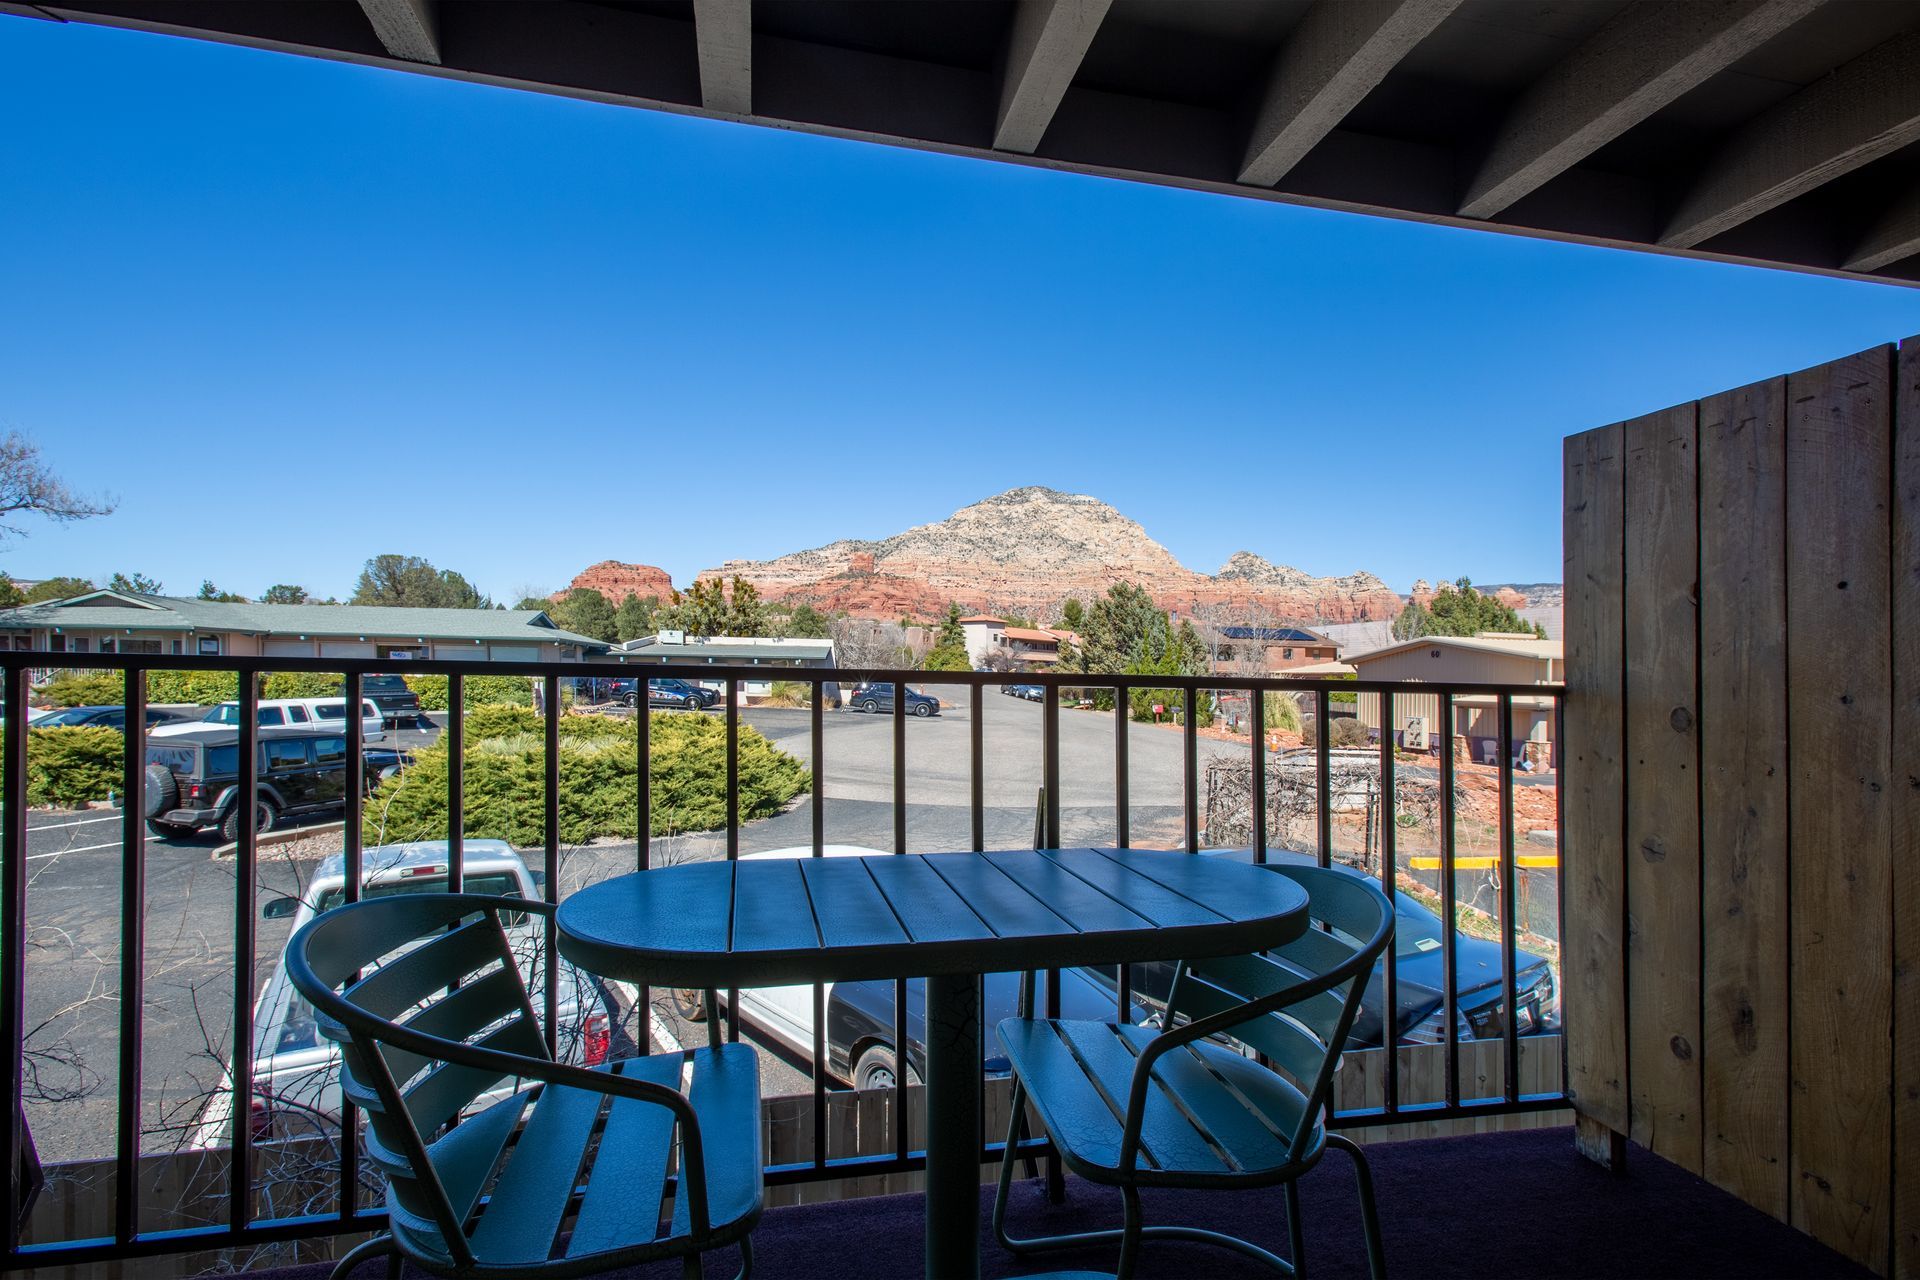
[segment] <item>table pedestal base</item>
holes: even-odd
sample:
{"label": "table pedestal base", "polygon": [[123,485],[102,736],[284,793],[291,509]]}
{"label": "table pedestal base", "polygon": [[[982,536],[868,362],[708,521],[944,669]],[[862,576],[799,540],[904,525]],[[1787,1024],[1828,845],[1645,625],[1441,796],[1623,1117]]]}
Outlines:
{"label": "table pedestal base", "polygon": [[930,976],[927,985],[927,1056],[926,1275],[934,1280],[976,1280],[979,1275],[980,1110],[982,1103],[979,979],[976,975]]}

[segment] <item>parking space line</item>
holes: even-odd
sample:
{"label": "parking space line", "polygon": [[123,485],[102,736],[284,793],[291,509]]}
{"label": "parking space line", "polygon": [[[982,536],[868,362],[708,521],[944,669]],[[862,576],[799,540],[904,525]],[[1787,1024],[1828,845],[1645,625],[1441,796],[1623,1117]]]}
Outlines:
{"label": "parking space line", "polygon": [[109,841],[104,844],[82,844],[77,848],[58,848],[49,854],[27,854],[27,862],[39,862],[44,858],[60,858],[61,854],[89,854],[98,848],[119,848],[119,841]]}
{"label": "parking space line", "polygon": [[29,832],[47,831],[100,823],[105,822],[115,822],[121,820],[121,815],[116,813],[112,815],[68,822],[33,825],[29,825]]}
{"label": "parking space line", "polygon": [[684,1047],[671,1028],[662,1018],[657,1010],[650,1012],[650,1023],[652,1034],[663,1046],[662,1052],[680,1052]]}

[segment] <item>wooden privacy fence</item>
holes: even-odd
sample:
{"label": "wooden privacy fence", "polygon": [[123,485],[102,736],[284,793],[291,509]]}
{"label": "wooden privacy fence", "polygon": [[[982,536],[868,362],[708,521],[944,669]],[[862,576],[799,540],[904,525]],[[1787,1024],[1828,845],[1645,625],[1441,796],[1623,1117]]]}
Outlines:
{"label": "wooden privacy fence", "polygon": [[1628,1137],[1884,1274],[1920,1275],[1920,825],[1920,338],[1570,437],[1565,444],[1566,663],[1564,849],[1566,1027],[1570,1090],[1589,1149]]}

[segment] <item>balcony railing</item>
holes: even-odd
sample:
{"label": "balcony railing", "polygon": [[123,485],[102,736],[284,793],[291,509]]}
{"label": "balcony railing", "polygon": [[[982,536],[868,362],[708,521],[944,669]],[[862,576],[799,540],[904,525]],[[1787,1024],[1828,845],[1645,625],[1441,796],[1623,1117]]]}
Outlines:
{"label": "balcony railing", "polygon": [[[807,686],[804,732],[811,774],[810,853],[824,855],[834,798],[826,793],[829,689],[891,684],[891,852],[910,852],[909,684],[967,698],[966,779],[969,849],[988,848],[988,819],[1026,808],[1037,846],[1063,843],[1063,786],[1099,787],[1082,761],[1062,760],[1062,719],[1103,700],[1113,703],[1111,820],[1098,843],[1185,848],[1243,846],[1257,862],[1285,855],[1356,864],[1412,910],[1437,917],[1440,941],[1389,950],[1383,965],[1379,1047],[1350,1050],[1329,1123],[1347,1129],[1478,1118],[1565,1106],[1565,1075],[1547,1011],[1520,1026],[1520,899],[1553,890],[1529,945],[1558,951],[1557,850],[1516,855],[1516,785],[1547,786],[1557,833],[1560,690],[1550,687],[1254,678],[792,669],[777,678]],[[0,745],[0,1023],[9,1091],[27,1104],[7,1110],[7,1269],[260,1247],[381,1229],[384,1216],[364,1176],[350,1104],[324,1137],[256,1145],[253,1121],[259,835],[252,806],[241,805],[229,936],[209,943],[233,956],[224,1080],[226,1141],[214,1174],[164,1175],[142,1135],[147,1103],[148,838],[144,825],[146,672],[187,670],[231,673],[237,689],[238,795],[256,790],[258,676],[279,671],[338,674],[347,707],[358,706],[366,675],[399,673],[447,676],[446,878],[457,891],[466,873],[467,678],[524,675],[538,688],[544,767],[538,860],[541,891],[554,902],[562,895],[561,726],[569,683],[584,677],[633,677],[644,710],[646,680],[680,679],[725,687],[725,858],[740,857],[740,688],[768,677],[765,668],[488,662],[86,655],[86,668],[122,672],[127,721],[120,819],[117,936],[99,949],[117,980],[111,1155],[93,1159],[95,1213],[56,1215],[61,1227],[27,1215],[36,1112],[28,1042],[48,1021],[28,1014],[41,973],[31,964],[28,680],[76,661],[71,654],[2,653],[4,738]],[[848,1140],[848,1095],[829,1084],[825,990],[813,988],[812,1055],[786,1056],[805,1068],[811,1092],[768,1110],[772,1187],[907,1173],[923,1167],[912,1111],[918,1089],[894,1090],[879,1119]],[[987,695],[1014,681],[1042,687],[1038,768],[1023,796],[989,809]],[[1136,833],[1132,752],[1142,728],[1127,712],[1141,690],[1180,742],[1178,823]],[[345,820],[338,839],[348,901],[358,897],[367,877],[361,828],[366,789],[361,721],[345,717]],[[662,845],[652,836],[651,715],[637,714],[635,870],[656,865]],[[329,1181],[330,1211],[310,1212],[262,1192],[263,1168],[284,1168],[292,1152],[305,1162],[291,1178]],[[1377,694],[1381,732],[1359,753],[1333,747],[1333,722],[1347,695]],[[1403,964],[1440,951],[1439,1003],[1415,1025],[1402,1025]],[[1455,705],[1492,709],[1497,766],[1455,760]],[[1402,749],[1394,730],[1396,698],[1438,708],[1438,758]],[[1463,1009],[1463,929],[1498,947],[1498,986]],[[1276,756],[1268,736],[1268,693],[1301,701],[1309,745]],[[549,920],[538,972],[550,1041],[560,1029],[560,974]],[[155,1226],[140,1207],[169,1175],[199,1206]],[[1515,700],[1553,734],[1543,749],[1516,756]],[[1225,695],[1246,741],[1200,724],[1202,703]],[[907,1062],[909,994],[904,978],[893,985],[893,1046]],[[639,1052],[650,1043],[655,993],[642,988],[633,1003]],[[1135,971],[1111,975],[1119,1018],[1137,1014]],[[980,1157],[988,1163],[1007,1157],[1002,1145],[983,1116]],[[741,1036],[738,991],[726,993],[727,1037]],[[1044,1135],[1021,1142],[1021,1157],[1050,1157]],[[1050,1014],[1059,1012],[1059,973],[1042,985]],[[1488,873],[1460,894],[1462,869]],[[38,1145],[55,1181],[61,1155]],[[1484,852],[1460,852],[1461,831]]]}

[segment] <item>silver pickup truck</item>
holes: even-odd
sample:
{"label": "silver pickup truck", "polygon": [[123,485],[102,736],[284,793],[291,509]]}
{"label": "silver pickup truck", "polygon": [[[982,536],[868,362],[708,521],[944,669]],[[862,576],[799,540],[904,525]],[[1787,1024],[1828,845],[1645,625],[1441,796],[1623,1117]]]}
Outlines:
{"label": "silver pickup truck", "polygon": [[[254,1142],[318,1136],[336,1129],[340,1108],[338,1047],[318,1034],[312,1010],[289,983],[282,955],[255,1004],[250,1126]],[[619,998],[595,977],[559,961],[557,1055],[562,1061],[591,1066],[623,1053]],[[363,899],[393,894],[447,892],[449,850],[444,840],[371,847],[363,851]],[[464,892],[538,899],[538,884],[522,858],[501,840],[468,840],[463,851]],[[303,896],[271,899],[262,910],[266,919],[290,919],[294,932],[317,914],[343,903],[345,886],[343,855],[333,854],[321,860]],[[537,916],[502,916],[525,982],[539,1010],[544,980],[543,931]],[[232,1132],[231,1070],[225,1087],[214,1091],[189,1132],[187,1145],[197,1150],[230,1145]],[[479,1108],[512,1092],[510,1082],[475,1103]]]}

